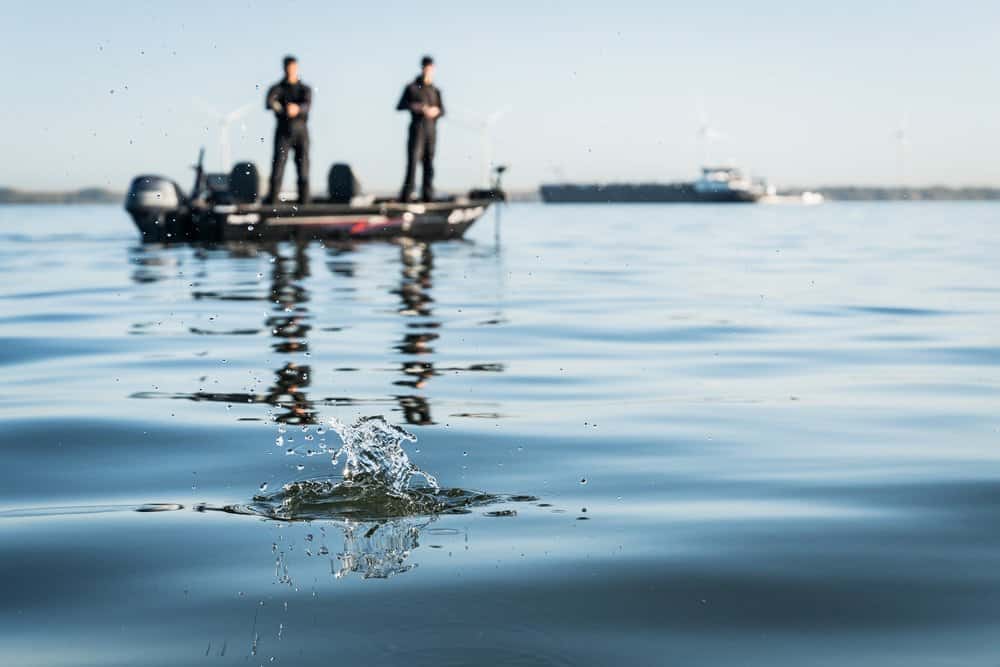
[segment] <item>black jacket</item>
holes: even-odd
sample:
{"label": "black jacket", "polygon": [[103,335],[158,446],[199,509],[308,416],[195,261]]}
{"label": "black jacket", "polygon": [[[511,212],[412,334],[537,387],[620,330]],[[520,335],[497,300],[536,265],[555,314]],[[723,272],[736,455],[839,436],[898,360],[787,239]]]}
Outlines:
{"label": "black jacket", "polygon": [[[312,100],[312,93],[311,88],[300,80],[293,84],[284,79],[273,85],[268,91],[266,98],[266,108],[274,112],[277,118],[279,128],[307,122]],[[286,114],[286,106],[291,103],[298,104],[300,108],[299,115],[294,118],[289,118]]]}
{"label": "black jacket", "polygon": [[423,106],[436,106],[440,108],[441,112],[438,118],[444,116],[445,110],[440,89],[432,84],[424,84],[421,76],[417,76],[415,80],[407,85],[404,89],[396,108],[401,111],[411,111],[411,124],[416,125],[422,123],[428,123],[433,124],[436,120],[424,116],[421,110]]}

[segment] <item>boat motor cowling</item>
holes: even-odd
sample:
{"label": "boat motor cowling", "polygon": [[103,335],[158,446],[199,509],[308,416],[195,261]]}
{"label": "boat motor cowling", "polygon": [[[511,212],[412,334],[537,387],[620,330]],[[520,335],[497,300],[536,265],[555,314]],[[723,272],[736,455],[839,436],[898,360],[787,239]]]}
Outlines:
{"label": "boat motor cowling", "polygon": [[125,209],[131,213],[147,213],[156,214],[174,211],[180,208],[183,196],[178,185],[164,177],[152,175],[142,175],[133,179],[127,194]]}
{"label": "boat motor cowling", "polygon": [[141,175],[132,180],[126,197],[125,208],[132,217],[143,236],[144,240],[160,242],[180,239],[184,233],[184,213],[186,208],[184,195],[177,184],[164,177],[152,175]]}

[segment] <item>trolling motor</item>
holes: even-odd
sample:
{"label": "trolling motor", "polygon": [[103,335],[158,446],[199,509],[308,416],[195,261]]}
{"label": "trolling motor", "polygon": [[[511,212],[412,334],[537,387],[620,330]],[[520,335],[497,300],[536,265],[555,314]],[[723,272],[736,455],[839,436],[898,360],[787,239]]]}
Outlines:
{"label": "trolling motor", "polygon": [[504,174],[508,168],[506,165],[499,165],[494,168],[495,176],[493,184],[493,191],[500,193],[502,201],[506,201],[506,194],[503,190],[502,185],[502,179]]}

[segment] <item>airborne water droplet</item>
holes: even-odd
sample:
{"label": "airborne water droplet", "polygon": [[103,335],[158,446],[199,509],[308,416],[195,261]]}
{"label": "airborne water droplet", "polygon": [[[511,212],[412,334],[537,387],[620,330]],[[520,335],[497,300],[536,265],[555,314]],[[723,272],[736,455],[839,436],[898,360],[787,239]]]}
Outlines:
{"label": "airborne water droplet", "polygon": [[268,487],[268,483],[264,482],[259,486],[259,490],[262,492],[266,491]]}

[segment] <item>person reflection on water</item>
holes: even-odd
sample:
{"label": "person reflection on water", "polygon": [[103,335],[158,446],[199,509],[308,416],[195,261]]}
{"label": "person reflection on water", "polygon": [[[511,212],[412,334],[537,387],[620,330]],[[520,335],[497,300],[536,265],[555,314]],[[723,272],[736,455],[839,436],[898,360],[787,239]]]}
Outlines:
{"label": "person reflection on water", "polygon": [[270,204],[278,202],[286,163],[289,151],[294,149],[298,183],[298,203],[307,203],[309,199],[309,138],[307,122],[312,100],[312,89],[299,79],[297,59],[292,56],[286,56],[283,61],[285,74],[283,80],[271,86],[266,96],[266,108],[275,114],[277,121],[274,142],[274,147],[269,192],[263,203]]}
{"label": "person reflection on water", "polygon": [[433,183],[434,169],[433,163],[436,143],[436,122],[445,113],[440,90],[433,83],[435,68],[433,59],[429,56],[424,56],[421,62],[422,70],[415,80],[406,86],[397,105],[398,111],[407,111],[412,115],[408,131],[406,172],[399,199],[404,202],[409,201],[414,189],[417,164],[420,163],[422,168],[422,201],[432,201],[434,197]]}

